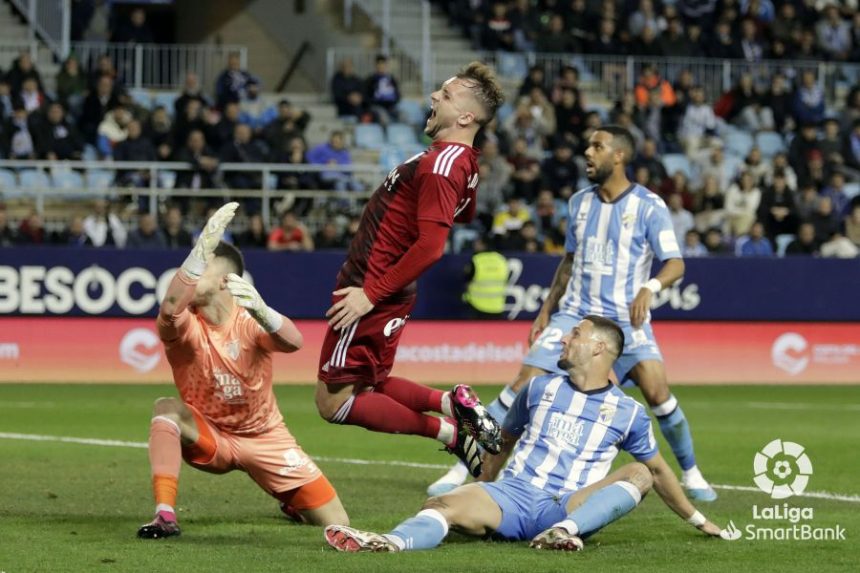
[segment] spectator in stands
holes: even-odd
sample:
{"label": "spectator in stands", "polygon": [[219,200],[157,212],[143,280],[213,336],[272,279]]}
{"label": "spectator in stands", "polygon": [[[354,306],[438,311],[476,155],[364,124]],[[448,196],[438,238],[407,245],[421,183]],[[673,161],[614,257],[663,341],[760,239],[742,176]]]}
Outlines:
{"label": "spectator in stands", "polygon": [[157,106],[152,112],[148,118],[144,132],[147,139],[149,139],[156,151],[157,161],[168,161],[173,153],[173,125],[169,115],[165,107],[161,106]]}
{"label": "spectator in stands", "polygon": [[[214,149],[220,149],[233,140],[236,126],[240,124],[240,108],[238,103],[234,102],[229,102],[225,106],[221,113],[217,118],[217,121],[213,123],[206,122],[200,115],[195,119],[185,119],[197,129],[203,129],[208,144]],[[180,132],[185,129],[185,125],[184,121],[178,130]],[[196,109],[197,103],[191,105]]]}
{"label": "spectator in stands", "polygon": [[815,72],[811,70],[805,70],[801,72],[800,84],[794,95],[793,104],[793,117],[798,124],[818,124],[824,119],[825,107],[824,92],[818,84],[816,77]]}
{"label": "spectator in stands", "polygon": [[500,154],[498,143],[491,139],[485,141],[481,149],[481,153],[478,158],[479,172],[479,185],[477,195],[476,215],[485,230],[490,229],[495,211],[505,202],[505,197],[511,193],[511,177],[514,167]]}
{"label": "spectator in stands", "polygon": [[[855,203],[852,207],[850,213],[844,219],[845,234],[855,245],[860,246],[860,204]],[[0,242],[2,242],[2,231],[3,225],[0,223]]]}
{"label": "spectator in stands", "polygon": [[191,247],[193,244],[191,234],[184,227],[182,212],[180,208],[175,205],[170,205],[165,214],[162,230],[162,235],[164,236],[166,247],[173,249]]}
{"label": "spectator in stands", "polygon": [[[676,194],[680,196],[681,202],[685,209],[691,210],[694,205],[694,195],[690,185],[690,180],[683,170],[678,169],[669,175],[671,176],[663,180],[657,192],[667,203],[672,195]],[[677,236],[679,240],[683,237],[683,234]]]}
{"label": "spectator in stands", "polygon": [[796,7],[793,2],[783,2],[779,9],[778,13],[770,27],[770,33],[773,39],[781,42],[786,45],[792,44],[799,39],[803,26],[797,17]]}
{"label": "spectator in stands", "polygon": [[[840,112],[839,120],[842,130],[847,133],[853,128],[854,124],[860,117],[860,85],[855,85],[846,97],[844,106]],[[860,50],[860,38],[858,38],[858,50]],[[858,31],[860,31],[860,22],[858,22]],[[854,61],[860,61],[859,57]],[[860,10],[857,14],[860,15]]]}
{"label": "spectator in stands", "polygon": [[796,203],[796,207],[799,220],[805,222],[810,221],[815,212],[817,212],[820,199],[817,187],[813,184],[809,183],[801,184]]}
{"label": "spectator in stands", "polygon": [[38,91],[43,93],[44,89],[42,79],[31,58],[29,51],[22,51],[18,57],[14,60],[10,69],[6,75],[6,80],[10,85],[11,91],[14,95],[20,93],[24,83],[28,79],[32,79],[36,82]]}
{"label": "spectator in stands", "polygon": [[841,220],[841,218],[848,214],[850,199],[845,192],[845,175],[839,171],[831,173],[829,185],[825,186],[821,191],[821,196],[830,198],[833,210],[837,218]]}
{"label": "spectator in stands", "polygon": [[[534,51],[537,40],[541,37],[543,31],[543,27],[539,16],[531,6],[529,0],[515,0],[512,7],[509,9],[508,14],[513,26],[515,47],[517,52],[530,52]],[[572,48],[576,49],[575,39],[571,36]],[[564,26],[564,19],[561,24]]]}
{"label": "spectator in stands", "polygon": [[[346,146],[343,132],[335,131],[330,134],[328,142],[317,145],[307,153],[307,159],[310,164],[317,165],[348,166],[352,164],[350,153]],[[340,191],[360,190],[361,186],[353,177],[351,172],[333,169],[332,171],[324,171],[319,174],[319,179],[324,189],[332,189]]]}
{"label": "spectator in stands", "polygon": [[694,229],[690,229],[685,234],[682,246],[682,256],[686,258],[705,257],[709,255],[707,248],[702,244],[700,234]]}
{"label": "spectator in stands", "polygon": [[176,152],[175,161],[191,163],[193,169],[179,171],[176,180],[176,188],[183,189],[209,189],[217,187],[215,180],[218,167],[218,161],[215,153],[207,146],[203,132],[198,129],[194,129],[187,136],[186,144]]}
{"label": "spectator in stands", "polygon": [[542,188],[551,190],[558,197],[570,197],[576,189],[579,176],[578,168],[573,156],[573,149],[567,141],[560,141],[553,151],[553,155],[544,161],[540,170],[542,177]]}
{"label": "spectator in stands", "polygon": [[695,226],[694,218],[692,213],[684,208],[682,197],[679,193],[674,193],[668,196],[667,204],[676,239],[678,243],[682,243],[688,231],[693,230]]}
{"label": "spectator in stands", "polygon": [[[235,126],[233,138],[221,148],[219,154],[220,163],[263,163],[266,159],[265,152],[253,138],[251,127],[241,123]],[[224,180],[227,186],[234,189],[262,189],[262,176],[260,172],[237,171],[225,171]],[[256,212],[259,208],[259,200],[245,200],[246,211]]]}
{"label": "spectator in stands", "polygon": [[79,109],[82,104],[87,91],[87,81],[85,76],[80,67],[80,62],[76,56],[72,54],[64,61],[61,69],[56,78],[56,89],[58,100],[68,109]]}
{"label": "spectator in stands", "polygon": [[840,132],[839,120],[833,116],[824,120],[823,136],[817,143],[818,148],[821,152],[823,156],[827,170],[831,172],[836,169],[842,169],[845,163],[842,155],[843,149],[843,138]]}
{"label": "spectator in stands", "polygon": [[8,216],[5,205],[0,204],[0,248],[5,247],[11,247],[17,243],[17,235],[14,229],[9,226],[8,220]]}
{"label": "spectator in stands", "polygon": [[655,66],[651,64],[645,64],[641,73],[635,89],[635,94],[636,102],[640,107],[645,105],[649,102],[651,93],[656,92],[660,94],[660,100],[663,106],[673,106],[676,102],[676,97],[672,85],[660,76]]}
{"label": "spectator in stands", "polygon": [[502,245],[509,234],[518,232],[525,222],[531,220],[531,216],[520,198],[514,196],[508,199],[507,205],[505,209],[495,214],[493,221],[492,232],[498,245]]}
{"label": "spectator in stands", "polygon": [[756,218],[763,223],[767,237],[774,242],[777,235],[795,233],[798,222],[795,202],[791,191],[787,185],[785,174],[781,172],[776,172],[773,177],[773,183],[763,192]]}
{"label": "spectator in stands", "polygon": [[554,110],[557,126],[557,135],[563,138],[575,146],[579,145],[584,127],[586,112],[582,106],[578,96],[578,91],[569,88],[561,91],[560,101],[556,105]]}
{"label": "spectator in stands", "polygon": [[584,103],[579,85],[579,72],[576,67],[569,65],[564,65],[561,69],[559,75],[555,80],[552,90],[551,99],[554,104],[559,104],[562,100],[564,90],[572,90],[575,96],[575,100],[580,107],[584,107]]}
{"label": "spectator in stands", "polygon": [[98,247],[108,246],[113,247],[125,247],[128,233],[124,225],[117,215],[109,210],[109,203],[103,199],[97,199],[93,205],[93,212],[84,219],[83,224],[84,230],[93,246]]}
{"label": "spectator in stands", "polygon": [[257,135],[261,133],[263,128],[276,117],[277,113],[275,109],[266,101],[260,96],[260,84],[258,80],[252,78],[246,85],[245,92],[239,103],[240,109],[239,121],[250,126],[253,130],[254,134]]}
{"label": "spectator in stands", "polygon": [[198,74],[195,72],[188,72],[185,76],[182,93],[174,100],[174,116],[178,117],[183,114],[189,100],[196,100],[200,103],[201,107],[210,107],[212,104],[208,97],[203,93],[201,88]]}
{"label": "spectator in stands", "polygon": [[638,4],[638,9],[632,12],[628,19],[627,30],[631,37],[636,38],[642,35],[643,31],[648,28],[656,32],[659,28],[658,19],[652,0],[641,0]]}
{"label": "spectator in stands", "polygon": [[646,168],[648,175],[648,181],[654,181],[658,186],[667,176],[667,172],[661,161],[657,155],[657,144],[655,140],[651,138],[646,138],[643,142],[640,151],[632,163],[634,171],[640,168]]}
{"label": "spectator in stands", "polygon": [[[204,133],[204,138],[207,131],[210,132],[214,128],[204,120],[203,108],[198,100],[188,100],[184,113],[176,118],[173,125],[173,138],[177,146],[188,140],[188,135],[193,131],[198,130]],[[227,138],[232,137],[232,130],[223,134],[218,130],[218,136],[225,135]],[[223,143],[218,142],[213,140],[213,144]]]}
{"label": "spectator in stands", "polygon": [[121,105],[117,105],[114,109],[106,113],[102,121],[98,127],[97,148],[102,157],[113,157],[113,151],[117,144],[125,140],[128,136],[128,126],[133,118],[131,114],[127,108]]}
{"label": "spectator in stands", "polygon": [[14,105],[14,103],[18,98],[13,98],[9,84],[2,76],[0,72],[0,121],[4,122],[12,117]]}
{"label": "spectator in stands", "polygon": [[825,165],[821,151],[816,149],[810,152],[807,159],[807,163],[806,167],[807,171],[806,176],[806,181],[816,186],[816,188],[821,189],[827,182],[827,173],[825,170]]}
{"label": "spectator in stands", "polygon": [[566,23],[568,31],[577,43],[580,50],[585,50],[593,35],[594,27],[591,15],[588,10],[587,0],[572,0],[570,7],[566,15]]}
{"label": "spectator in stands", "polygon": [[755,134],[756,133],[767,131],[775,131],[776,125],[773,112],[770,108],[763,104],[762,99],[757,97],[754,101],[741,110],[737,123],[744,130]]}
{"label": "spectator in stands", "polygon": [[736,243],[735,250],[735,254],[740,257],[770,257],[774,256],[774,252],[772,243],[764,234],[764,227],[761,222],[755,221],[751,227],[748,235],[741,236]]}
{"label": "spectator in stands", "polygon": [[797,238],[790,243],[786,249],[786,256],[792,256],[801,255],[810,256],[818,254],[818,242],[816,241],[815,228],[813,224],[807,222],[800,224],[798,229]]}
{"label": "spectator in stands", "polygon": [[761,199],[761,190],[755,184],[754,178],[751,173],[743,171],[737,182],[732,184],[725,193],[725,207],[727,224],[731,235],[737,237],[748,233],[755,219]]}
{"label": "spectator in stands", "polygon": [[695,213],[696,227],[700,232],[704,232],[708,229],[715,227],[721,228],[725,220],[724,197],[721,191],[723,187],[719,184],[719,180],[713,175],[708,175],[703,178],[702,190],[698,193],[693,211]]}
{"label": "spectator in stands", "polygon": [[382,55],[377,55],[375,62],[375,71],[366,79],[366,98],[369,103],[380,115],[391,121],[397,121],[397,114],[396,109],[401,97],[397,81],[390,72],[388,58]]}
{"label": "spectator in stands", "polygon": [[40,112],[47,102],[46,98],[39,88],[37,81],[33,78],[29,77],[24,80],[18,97],[23,104],[28,113],[33,114]]}
{"label": "spectator in stands", "polygon": [[[691,45],[690,39],[685,36],[681,20],[676,17],[667,18],[667,27],[659,37],[658,48],[660,55],[668,57],[691,57],[690,51]],[[694,42],[692,46],[698,46]]]}
{"label": "spectator in stands", "polygon": [[241,69],[241,61],[239,52],[232,52],[228,55],[227,68],[217,77],[215,89],[217,108],[223,110],[227,102],[239,102],[242,98],[245,92],[248,83],[255,79],[248,71]]}
{"label": "spectator in stands", "polygon": [[798,187],[798,178],[793,168],[789,165],[786,153],[778,153],[771,159],[771,168],[769,172],[765,177],[765,185],[772,185],[776,174],[780,173],[784,176],[787,187],[792,193],[796,191]]}
{"label": "spectator in stands", "polygon": [[39,158],[51,160],[81,160],[83,148],[83,141],[75,126],[68,121],[62,104],[57,101],[48,106],[45,121],[39,123],[34,131],[37,154]]}
{"label": "spectator in stands", "polygon": [[[278,189],[304,190],[317,189],[319,185],[316,173],[301,171],[286,171],[278,173]],[[286,148],[276,155],[274,161],[278,163],[292,165],[304,165],[308,164],[306,153],[307,151],[304,139],[300,137],[295,137],[287,143]],[[306,199],[297,199],[295,209],[298,213],[303,214],[310,206],[312,202]]]}
{"label": "spectator in stands", "polygon": [[48,236],[41,217],[37,211],[33,209],[26,218],[21,221],[16,235],[17,245],[42,245],[47,243]]}
{"label": "spectator in stands", "polygon": [[128,19],[118,25],[111,39],[111,42],[118,43],[140,44],[153,43],[154,39],[152,32],[146,20],[146,11],[141,7],[134,7],[131,12]]}
{"label": "spectator in stands", "polygon": [[517,106],[516,111],[505,120],[503,129],[512,140],[523,140],[526,144],[527,154],[536,159],[542,158],[544,147],[544,138],[552,133],[555,127],[554,110],[551,116],[548,112],[552,108],[537,106],[532,106],[523,98]]}
{"label": "spectator in stands", "polygon": [[[550,19],[547,28],[537,37],[536,44],[537,51],[544,53],[553,53],[560,54],[577,50],[577,45],[573,37],[569,35],[565,29],[565,24],[564,19],[561,14],[554,14]],[[518,30],[515,29],[514,34],[516,38]]]}
{"label": "spectator in stands", "polygon": [[314,250],[314,244],[309,232],[292,211],[287,211],[281,216],[280,225],[269,234],[267,246],[269,251],[281,251],[285,250],[294,251],[310,251]]}
{"label": "spectator in stands", "polygon": [[741,166],[741,169],[748,172],[752,175],[756,186],[762,186],[770,173],[772,168],[769,162],[765,161],[760,150],[757,146],[753,146],[750,150]]}
{"label": "spectator in stands", "polygon": [[694,58],[702,58],[706,57],[705,43],[702,26],[696,21],[690,21],[686,27],[687,57]]}
{"label": "spectator in stands", "polygon": [[851,52],[852,44],[851,25],[842,18],[837,3],[830,3],[824,7],[823,13],[824,17],[816,24],[815,29],[820,50],[831,60],[842,61],[846,60]]}
{"label": "spectator in stands", "polygon": [[[148,162],[157,162],[156,151],[151,142],[143,133],[141,123],[137,120],[131,120],[127,127],[127,138],[123,141],[119,142],[114,149],[113,160],[120,162],[129,162],[133,161]],[[150,182],[150,170],[143,169],[138,171],[122,170],[116,172],[116,184],[121,186],[138,187],[147,187]]]}
{"label": "spectator in stands", "polygon": [[720,60],[727,59],[740,59],[744,57],[743,52],[739,44],[735,39],[731,29],[731,23],[726,20],[722,19],[717,22],[711,41],[706,44],[706,52],[709,57]]}
{"label": "spectator in stands", "polygon": [[514,51],[515,47],[513,24],[508,16],[508,7],[506,3],[500,1],[496,1],[492,3],[490,16],[487,18],[481,33],[481,43],[483,48],[490,51]]}
{"label": "spectator in stands", "polygon": [[789,92],[785,76],[780,73],[776,73],[771,76],[770,88],[764,98],[765,104],[772,112],[776,131],[783,133],[794,129],[794,121],[792,115],[792,96]]}
{"label": "spectator in stands", "polygon": [[633,182],[646,188],[655,193],[660,186],[660,182],[653,178],[648,170],[646,166],[633,167]]}
{"label": "spectator in stands", "polygon": [[246,230],[236,236],[236,245],[243,249],[251,248],[256,249],[263,249],[267,248],[268,242],[268,233],[265,228],[262,216],[258,213],[251,215],[248,219],[248,226]]}
{"label": "spectator in stands", "polygon": [[564,201],[556,199],[552,191],[548,189],[544,189],[539,194],[534,209],[534,218],[537,228],[537,232],[538,238],[542,240],[548,237],[554,230],[558,228],[561,219],[565,217],[567,212],[567,205]]}
{"label": "spectator in stands", "polygon": [[743,59],[749,62],[759,62],[766,56],[764,43],[760,39],[757,24],[753,18],[747,17],[741,21],[741,31],[739,44]]}
{"label": "spectator in stands", "polygon": [[730,253],[729,248],[724,239],[723,234],[720,228],[715,227],[707,230],[705,234],[705,238],[704,243],[709,255],[725,255]]}
{"label": "spectator in stands", "polygon": [[794,167],[800,183],[809,179],[809,172],[808,161],[813,152],[820,152],[818,145],[818,136],[816,123],[802,123],[799,133],[793,139],[789,147],[788,154],[789,163]]}
{"label": "spectator in stands", "polygon": [[297,136],[302,136],[311,120],[311,116],[308,112],[293,105],[286,99],[282,99],[278,104],[276,117],[265,126],[262,133],[263,138],[272,150],[278,150],[283,148],[286,142]]}
{"label": "spectator in stands", "polygon": [[344,108],[345,113],[340,116],[343,120],[354,121],[360,123],[380,123],[380,116],[369,104],[365,98],[364,93],[359,91],[352,91],[347,96]]}
{"label": "spectator in stands", "polygon": [[618,35],[615,21],[607,17],[600,20],[597,29],[597,33],[592,36],[585,48],[587,53],[598,55],[623,55],[626,50]]}
{"label": "spectator in stands", "polygon": [[832,201],[829,196],[823,196],[819,198],[817,210],[811,216],[809,221],[814,225],[816,241],[820,244],[827,240],[838,230],[841,220],[834,211]]}
{"label": "spectator in stands", "polygon": [[529,151],[527,139],[519,136],[514,143],[512,155],[507,159],[513,168],[511,176],[514,188],[513,193],[518,197],[530,200],[536,196],[540,182],[540,163]]}
{"label": "spectator in stands", "polygon": [[520,96],[529,96],[536,87],[538,89],[548,96],[548,83],[544,69],[541,65],[535,65],[530,67],[527,75],[520,86],[518,94]]}
{"label": "spectator in stands", "polygon": [[860,170],[860,118],[854,120],[851,131],[846,137],[844,146],[843,157],[846,165],[855,170]]}
{"label": "spectator in stands", "polygon": [[31,130],[26,109],[20,101],[16,101],[13,105],[13,113],[11,118],[6,121],[2,132],[3,148],[3,155],[8,158],[18,160],[35,159],[36,155],[35,138]]}
{"label": "spectator in stands", "polygon": [[355,215],[350,218],[344,231],[344,239],[348,246],[355,237],[359,228],[361,220],[360,216]]}
{"label": "spectator in stands", "polygon": [[314,241],[315,250],[336,250],[345,249],[347,246],[342,237],[335,223],[331,221],[326,221],[315,236]]}
{"label": "spectator in stands", "polygon": [[717,134],[721,131],[721,126],[711,106],[706,103],[704,89],[698,85],[690,92],[691,100],[686,110],[679,129],[679,139],[686,153],[693,153],[702,147],[708,137]]}
{"label": "spectator in stands", "polygon": [[349,95],[354,92],[362,93],[364,84],[360,77],[355,73],[353,63],[351,59],[347,58],[340,62],[338,70],[332,78],[330,87],[332,98],[337,108],[337,112],[338,116],[347,116],[352,115],[353,110],[348,100]]}
{"label": "spectator in stands", "polygon": [[85,98],[79,122],[79,127],[86,141],[92,144],[96,144],[97,129],[107,112],[115,107],[119,102],[114,90],[114,80],[109,76],[100,76],[95,85],[95,89],[90,91]]}
{"label": "spectator in stands", "polygon": [[71,218],[65,228],[52,234],[51,241],[53,244],[65,246],[91,246],[91,241],[84,231],[83,220],[81,217],[76,215]]}
{"label": "spectator in stands", "polygon": [[150,213],[141,213],[138,217],[138,225],[137,229],[131,231],[128,235],[126,247],[131,248],[161,249],[166,248],[167,244],[164,236],[161,231],[157,226],[154,215]]}
{"label": "spectator in stands", "polygon": [[850,241],[841,231],[837,229],[828,240],[822,243],[820,249],[820,255],[823,257],[848,258],[856,258],[860,253],[860,248]]}

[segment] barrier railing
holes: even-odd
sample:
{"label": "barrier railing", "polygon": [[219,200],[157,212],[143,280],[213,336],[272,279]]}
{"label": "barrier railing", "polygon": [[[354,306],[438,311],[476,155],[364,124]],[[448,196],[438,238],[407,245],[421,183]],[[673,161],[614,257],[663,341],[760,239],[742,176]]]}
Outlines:
{"label": "barrier railing", "polygon": [[23,14],[27,21],[32,35],[37,35],[51,50],[56,57],[63,59],[68,55],[70,46],[71,16],[71,0],[11,0],[12,4]]}

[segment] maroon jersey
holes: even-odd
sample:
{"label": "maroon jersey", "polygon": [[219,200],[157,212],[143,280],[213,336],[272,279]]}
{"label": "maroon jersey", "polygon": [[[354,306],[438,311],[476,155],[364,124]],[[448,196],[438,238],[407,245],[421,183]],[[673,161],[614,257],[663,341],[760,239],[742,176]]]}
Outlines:
{"label": "maroon jersey", "polygon": [[[364,209],[358,230],[350,245],[347,259],[337,277],[337,287],[362,286],[367,282],[375,282],[382,278],[403,256],[418,238],[418,221],[431,221],[450,226],[455,222],[469,222],[474,217],[478,179],[477,150],[459,143],[435,142],[430,148],[393,169],[372,196]],[[413,282],[389,298],[399,301],[415,295],[417,285]]]}

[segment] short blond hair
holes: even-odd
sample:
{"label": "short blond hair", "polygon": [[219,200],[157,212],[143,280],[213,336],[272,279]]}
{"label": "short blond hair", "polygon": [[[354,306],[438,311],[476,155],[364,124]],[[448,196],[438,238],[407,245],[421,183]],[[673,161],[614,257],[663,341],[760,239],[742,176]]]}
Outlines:
{"label": "short blond hair", "polygon": [[484,117],[476,118],[476,122],[482,127],[492,121],[498,109],[505,101],[503,90],[495,74],[491,68],[482,62],[474,61],[465,66],[456,74],[457,78],[465,80],[469,83],[468,87],[484,111]]}

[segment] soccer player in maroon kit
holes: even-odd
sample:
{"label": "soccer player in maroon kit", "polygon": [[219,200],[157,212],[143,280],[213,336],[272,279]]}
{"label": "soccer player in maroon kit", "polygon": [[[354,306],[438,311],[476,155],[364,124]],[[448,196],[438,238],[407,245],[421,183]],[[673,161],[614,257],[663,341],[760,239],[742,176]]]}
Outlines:
{"label": "soccer player in maroon kit", "polygon": [[[480,474],[480,456],[475,442],[492,452],[498,450],[499,428],[468,386],[460,385],[445,393],[390,374],[401,334],[416,300],[416,279],[442,255],[448,234],[454,222],[469,222],[474,215],[478,180],[477,150],[472,147],[477,132],[492,119],[503,100],[503,92],[489,67],[474,61],[431,94],[431,113],[424,130],[433,140],[432,146],[393,169],[365,206],[359,229],[350,246],[346,262],[339,273],[331,307],[326,314],[329,324],[320,355],[316,401],[321,417],[333,423],[356,425],[378,432],[421,435],[441,441],[449,451],[460,457],[475,476]],[[438,411],[443,417],[424,414]]]}

